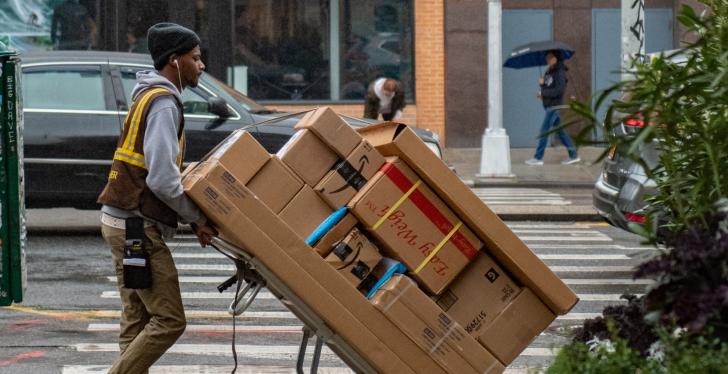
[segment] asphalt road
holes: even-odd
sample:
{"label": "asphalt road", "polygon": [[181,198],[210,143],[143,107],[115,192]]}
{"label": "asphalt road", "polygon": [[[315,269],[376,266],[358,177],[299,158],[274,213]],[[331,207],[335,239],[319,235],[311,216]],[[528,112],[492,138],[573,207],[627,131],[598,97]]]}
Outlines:
{"label": "asphalt road", "polygon": [[[28,289],[23,304],[0,309],[0,373],[77,373],[105,373],[117,354],[118,314],[120,306],[109,252],[99,235],[54,236],[30,234],[27,249]],[[521,222],[509,222],[510,227],[583,299],[570,314],[559,318],[509,367],[509,372],[520,372],[547,364],[553,358],[553,349],[566,342],[569,331],[597,313],[606,305],[618,303],[621,293],[644,293],[647,284],[631,281],[630,268],[655,252],[652,248],[642,246],[638,237],[600,223],[588,222]],[[232,320],[225,312],[232,298],[232,290],[220,295],[214,287],[235,272],[232,262],[210,249],[200,249],[192,236],[186,235],[170,243],[179,270],[188,323],[187,331],[174,347],[158,363],[151,373],[230,373],[233,361],[231,350]],[[301,335],[301,323],[266,291],[253,304],[249,313],[237,319],[237,348],[240,367],[237,373],[295,373],[295,360]],[[349,372],[330,351],[324,349],[320,373]]]}

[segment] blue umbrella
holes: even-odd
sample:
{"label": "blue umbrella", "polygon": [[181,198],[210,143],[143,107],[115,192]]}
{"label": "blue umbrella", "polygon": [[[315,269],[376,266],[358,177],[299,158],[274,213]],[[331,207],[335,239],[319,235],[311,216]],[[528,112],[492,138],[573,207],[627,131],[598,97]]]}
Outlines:
{"label": "blue umbrella", "polygon": [[546,65],[545,55],[550,51],[559,51],[559,60],[566,60],[572,57],[575,52],[572,48],[563,42],[555,41],[542,41],[540,42],[534,42],[519,46],[513,49],[503,66],[505,67],[519,69]]}

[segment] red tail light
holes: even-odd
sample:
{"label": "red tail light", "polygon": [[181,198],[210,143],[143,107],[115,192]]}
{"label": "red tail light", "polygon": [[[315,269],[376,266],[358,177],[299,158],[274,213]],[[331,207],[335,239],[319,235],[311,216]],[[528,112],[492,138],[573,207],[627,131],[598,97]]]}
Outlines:
{"label": "red tail light", "polygon": [[645,220],[645,216],[640,214],[629,213],[625,213],[624,216],[628,221],[634,222],[640,224],[644,224]]}
{"label": "red tail light", "polygon": [[626,126],[633,127],[644,127],[645,123],[644,121],[640,119],[630,118],[626,120],[625,119],[624,123]]}

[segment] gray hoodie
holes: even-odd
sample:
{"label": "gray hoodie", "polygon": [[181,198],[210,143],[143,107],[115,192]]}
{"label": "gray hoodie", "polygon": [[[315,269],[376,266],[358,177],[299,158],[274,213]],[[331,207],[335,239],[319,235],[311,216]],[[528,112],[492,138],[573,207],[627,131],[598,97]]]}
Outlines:
{"label": "gray hoodie", "polygon": [[[179,148],[177,134],[180,124],[180,112],[173,98],[164,96],[154,100],[148,112],[143,151],[148,172],[146,183],[149,189],[164,203],[177,212],[183,223],[191,223],[204,224],[206,220],[203,214],[190,198],[184,194],[180,172],[176,164]],[[167,88],[182,102],[181,95],[172,82],[155,71],[142,71],[137,73],[137,83],[132,92],[132,99],[136,98],[140,92],[152,86],[161,86]],[[125,218],[142,215],[137,211],[128,211],[105,205],[101,211],[119,218]],[[159,224],[165,237],[169,237],[175,232],[170,228]]]}

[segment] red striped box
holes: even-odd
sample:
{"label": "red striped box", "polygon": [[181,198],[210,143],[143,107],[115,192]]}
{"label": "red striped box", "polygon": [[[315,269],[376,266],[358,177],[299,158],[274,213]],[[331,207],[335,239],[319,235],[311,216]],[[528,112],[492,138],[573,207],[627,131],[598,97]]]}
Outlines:
{"label": "red striped box", "polygon": [[417,175],[414,171],[401,160],[395,157],[388,158],[386,163],[358,194],[349,202],[349,207],[369,232],[382,243],[381,249],[387,256],[395,258],[403,263],[422,287],[431,294],[440,294],[468,264],[475,259],[483,243],[473,233],[455,214]]}

